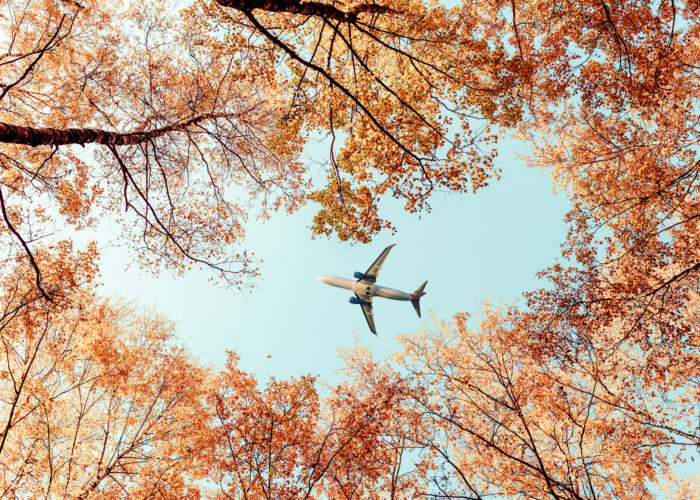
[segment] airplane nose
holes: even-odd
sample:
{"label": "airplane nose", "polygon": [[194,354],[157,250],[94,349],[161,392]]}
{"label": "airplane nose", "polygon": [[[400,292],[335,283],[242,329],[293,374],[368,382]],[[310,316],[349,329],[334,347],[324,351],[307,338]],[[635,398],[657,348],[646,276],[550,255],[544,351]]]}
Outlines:
{"label": "airplane nose", "polygon": [[327,283],[328,281],[328,277],[324,275],[320,275],[322,276],[317,276],[316,279],[324,283]]}

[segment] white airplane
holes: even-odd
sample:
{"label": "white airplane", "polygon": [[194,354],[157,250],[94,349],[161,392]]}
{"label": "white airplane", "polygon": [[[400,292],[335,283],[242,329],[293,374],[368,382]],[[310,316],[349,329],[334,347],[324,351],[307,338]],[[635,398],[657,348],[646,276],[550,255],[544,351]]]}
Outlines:
{"label": "white airplane", "polygon": [[377,335],[373,317],[372,298],[376,296],[401,301],[410,301],[419,317],[421,316],[419,300],[425,294],[424,289],[428,281],[423,282],[412,294],[389,288],[376,285],[376,278],[385,260],[394,244],[387,246],[365,273],[355,272],[354,277],[356,281],[349,279],[333,276],[317,276],[318,280],[329,285],[352,290],[356,296],[350,298],[349,303],[360,305],[372,333]]}

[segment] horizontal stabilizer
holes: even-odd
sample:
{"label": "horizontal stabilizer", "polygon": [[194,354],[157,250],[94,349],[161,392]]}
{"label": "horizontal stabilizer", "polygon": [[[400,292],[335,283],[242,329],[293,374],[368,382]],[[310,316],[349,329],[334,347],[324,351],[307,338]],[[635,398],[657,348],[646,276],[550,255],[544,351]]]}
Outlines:
{"label": "horizontal stabilizer", "polygon": [[420,307],[420,303],[419,300],[413,300],[412,298],[411,302],[419,318],[421,317]]}
{"label": "horizontal stabilizer", "polygon": [[424,290],[427,284],[427,281],[424,281],[415,291],[412,295],[412,296],[418,300],[421,297],[425,294]]}
{"label": "horizontal stabilizer", "polygon": [[420,306],[420,298],[425,294],[424,290],[427,284],[427,281],[425,281],[417,288],[411,296],[411,303],[419,318],[421,317]]}

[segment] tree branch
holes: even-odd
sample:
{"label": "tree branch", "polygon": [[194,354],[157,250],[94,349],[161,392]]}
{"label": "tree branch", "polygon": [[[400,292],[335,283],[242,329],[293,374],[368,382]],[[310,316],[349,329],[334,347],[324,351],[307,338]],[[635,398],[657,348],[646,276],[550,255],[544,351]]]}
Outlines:
{"label": "tree branch", "polygon": [[353,22],[357,20],[359,14],[364,13],[397,13],[391,8],[375,4],[369,4],[356,6],[348,11],[343,11],[330,4],[312,1],[313,2],[305,2],[290,0],[216,0],[218,4],[224,7],[230,7],[245,13],[257,9],[269,12],[281,12],[285,13],[306,15],[328,20],[333,20],[341,22]]}
{"label": "tree branch", "polygon": [[28,258],[36,274],[36,285],[42,296],[44,296],[48,301],[53,302],[52,298],[46,292],[41,283],[41,273],[32,252],[27,243],[15,228],[9,218],[1,188],[0,188],[0,207],[5,223],[9,229],[19,241],[23,247]]}
{"label": "tree branch", "polygon": [[79,128],[60,129],[27,127],[0,122],[0,143],[22,144],[31,146],[48,145],[86,144],[91,143],[106,145],[132,145],[142,143],[175,131],[185,131],[190,127],[203,121],[232,117],[232,114],[222,113],[207,113],[171,125],[146,132],[118,133],[99,129]]}

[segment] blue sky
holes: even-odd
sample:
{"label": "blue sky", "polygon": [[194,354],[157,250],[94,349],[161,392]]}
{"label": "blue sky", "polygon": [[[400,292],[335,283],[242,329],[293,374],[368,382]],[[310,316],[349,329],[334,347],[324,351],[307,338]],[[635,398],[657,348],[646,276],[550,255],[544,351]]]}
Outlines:
{"label": "blue sky", "polygon": [[249,293],[214,287],[207,272],[192,272],[178,279],[165,273],[157,279],[135,267],[124,270],[132,256],[118,249],[104,250],[101,268],[105,294],[120,295],[144,307],[153,307],[177,321],[180,337],[204,363],[217,365],[223,361],[226,349],[238,351],[242,368],[263,379],[269,376],[286,377],[310,373],[330,381],[341,366],[336,349],[354,344],[356,334],[379,358],[399,350],[395,335],[417,331],[421,323],[410,304],[377,298],[374,305],[378,338],[370,334],[359,306],[347,302],[352,293],[320,283],[314,277],[323,274],[351,277],[354,271],[365,271],[386,245],[396,243],[379,276],[378,284],[411,292],[427,278],[426,296],[421,300],[424,322],[433,314],[446,319],[459,312],[478,312],[482,299],[510,302],[520,297],[523,292],[538,286],[535,273],[556,261],[566,230],[563,218],[569,206],[564,194],[553,195],[551,180],[539,170],[527,169],[515,154],[525,152],[522,144],[504,139],[499,144],[502,179],[473,195],[438,195],[433,198],[432,211],[419,217],[402,211],[400,204],[388,199],[384,209],[397,228],[396,234],[382,233],[368,245],[351,245],[334,239],[312,238],[309,228],[315,208],[312,204],[292,215],[279,214],[268,221],[250,224],[245,245],[263,259],[261,276]]}
{"label": "blue sky", "polygon": [[[263,381],[272,375],[279,378],[312,374],[329,383],[340,381],[338,349],[354,345],[356,337],[380,359],[400,350],[395,335],[415,332],[433,314],[439,318],[450,318],[458,312],[478,313],[483,299],[508,303],[521,299],[522,293],[543,285],[534,274],[558,260],[567,229],[563,219],[570,205],[565,195],[553,193],[551,179],[539,170],[527,168],[517,155],[526,153],[525,146],[515,140],[499,140],[501,179],[472,196],[435,195],[430,213],[418,216],[403,212],[399,203],[388,203],[385,214],[395,223],[397,233],[382,233],[368,245],[342,243],[337,239],[311,238],[309,227],[315,208],[312,204],[292,215],[278,215],[263,223],[250,224],[245,245],[263,259],[262,274],[250,291],[240,292],[213,286],[208,272],[192,272],[180,278],[163,273],[158,279],[134,266],[126,269],[133,256],[120,249],[103,250],[101,269],[104,294],[121,296],[143,307],[154,307],[177,322],[181,339],[203,363],[221,367],[227,350],[234,350],[241,356],[240,367]],[[331,274],[350,278],[355,271],[364,271],[385,247],[396,242],[380,273],[378,284],[411,292],[427,278],[426,294],[421,301],[423,320],[419,320],[409,303],[376,298],[373,304],[378,337],[369,332],[359,306],[347,302],[353,293],[317,282],[316,275]],[[695,461],[673,466],[674,473],[687,477],[695,473]],[[698,459],[698,452],[688,451],[684,457]]]}

